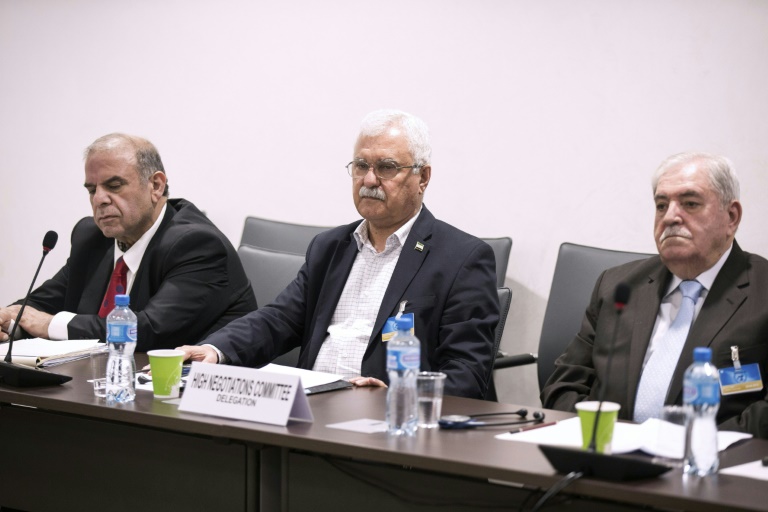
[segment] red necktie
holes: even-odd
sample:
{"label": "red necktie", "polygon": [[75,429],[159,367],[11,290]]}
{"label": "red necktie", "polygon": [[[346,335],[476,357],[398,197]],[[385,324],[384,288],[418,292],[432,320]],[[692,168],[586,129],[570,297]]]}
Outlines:
{"label": "red necktie", "polygon": [[111,276],[110,281],[99,312],[99,317],[104,318],[115,308],[115,294],[125,294],[127,282],[127,272],[128,268],[121,256],[117,261],[115,267]]}

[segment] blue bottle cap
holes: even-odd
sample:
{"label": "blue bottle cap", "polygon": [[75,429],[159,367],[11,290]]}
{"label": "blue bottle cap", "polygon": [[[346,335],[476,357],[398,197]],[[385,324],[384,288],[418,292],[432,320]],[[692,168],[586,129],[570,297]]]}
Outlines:
{"label": "blue bottle cap", "polygon": [[409,316],[402,316],[396,320],[397,329],[401,331],[404,330],[410,331],[413,326],[413,319]]}
{"label": "blue bottle cap", "polygon": [[130,302],[130,298],[129,295],[122,294],[118,294],[116,295],[115,296],[115,305],[118,306],[128,306]]}
{"label": "blue bottle cap", "polygon": [[711,348],[705,347],[698,347],[694,349],[694,362],[711,362],[712,352]]}

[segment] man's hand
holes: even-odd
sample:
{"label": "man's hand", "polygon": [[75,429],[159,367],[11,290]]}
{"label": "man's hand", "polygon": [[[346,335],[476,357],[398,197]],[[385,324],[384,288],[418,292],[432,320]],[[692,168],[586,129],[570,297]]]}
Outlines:
{"label": "man's hand", "polygon": [[388,387],[383,381],[372,377],[366,377],[358,376],[347,380],[356,386],[361,387]]}
{"label": "man's hand", "polygon": [[13,314],[10,308],[0,308],[0,341],[7,341],[9,338],[9,332],[11,328],[11,321],[15,319],[16,314]]}
{"label": "man's hand", "polygon": [[[33,337],[48,338],[48,328],[53,316],[49,314],[41,312],[32,307],[26,306],[23,317],[21,318],[19,327],[22,328]],[[3,330],[7,330],[11,319],[15,319],[19,311],[21,306],[17,305],[12,305],[3,309],[0,313],[0,321],[2,321]],[[3,334],[4,340],[8,339],[7,335]]]}
{"label": "man's hand", "polygon": [[208,363],[218,363],[218,355],[212,347],[204,345],[196,345],[192,346],[184,345],[175,349],[185,352],[184,360],[198,361]]}

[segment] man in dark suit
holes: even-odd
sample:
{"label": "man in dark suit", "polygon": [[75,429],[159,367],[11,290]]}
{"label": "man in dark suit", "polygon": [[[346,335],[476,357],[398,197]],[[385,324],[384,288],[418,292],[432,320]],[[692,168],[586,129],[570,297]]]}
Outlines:
{"label": "man in dark suit", "polygon": [[[737,346],[741,365],[757,364],[764,380],[768,365],[768,260],[742,251],[734,239],[742,215],[737,178],[728,159],[707,154],[685,153],[668,158],[656,172],[653,182],[656,216],[654,232],[659,256],[609,269],[598,280],[580,331],[557,362],[555,371],[542,391],[541,398],[545,407],[570,411],[578,401],[596,399],[599,385],[605,387],[605,399],[621,404],[620,418],[642,421],[648,417],[658,417],[664,404],[682,404],[683,374],[692,361],[694,347],[704,346],[712,349],[714,365],[721,369],[734,368],[731,347]],[[768,438],[768,407],[764,382],[756,382],[754,390],[737,394],[723,393],[717,419],[721,429],[744,431]],[[681,336],[677,355],[668,355],[675,316],[683,310],[683,300],[693,301],[693,318],[686,336]],[[613,293],[619,282],[631,287],[631,298],[619,318],[614,310]],[[701,284],[699,298],[683,298],[679,284],[694,280]],[[654,354],[673,358],[666,380],[658,376]],[[619,323],[609,381],[603,380],[608,372],[607,362],[617,319]]]}
{"label": "man in dark suit", "polygon": [[421,370],[445,371],[447,394],[481,398],[485,395],[493,362],[492,343],[499,312],[495,281],[495,260],[491,248],[480,240],[434,218],[421,203],[431,175],[427,125],[414,116],[396,111],[380,111],[369,114],[363,122],[348,169],[352,179],[352,189],[355,206],[364,220],[330,230],[317,236],[308,247],[305,263],[294,281],[269,305],[234,322],[196,346],[182,347],[193,360],[260,366],[295,347],[300,347],[299,367],[342,374],[358,385],[384,385],[387,381],[385,356],[386,344],[381,341],[386,320],[401,312],[414,314],[415,335],[422,341]]}
{"label": "man in dark suit", "polygon": [[[223,234],[191,202],[181,199],[168,199],[167,179],[158,151],[148,140],[122,134],[111,134],[100,138],[88,147],[85,154],[85,187],[89,194],[94,216],[81,219],[72,232],[70,258],[61,270],[32,293],[20,325],[28,335],[56,339],[105,338],[105,317],[113,306],[115,291],[129,293],[132,307],[138,318],[138,350],[173,347],[183,340],[199,340],[230,322],[256,309],[256,299],[235,250]],[[6,333],[20,306],[16,305],[0,310],[0,323]],[[123,279],[110,291],[111,279]]]}

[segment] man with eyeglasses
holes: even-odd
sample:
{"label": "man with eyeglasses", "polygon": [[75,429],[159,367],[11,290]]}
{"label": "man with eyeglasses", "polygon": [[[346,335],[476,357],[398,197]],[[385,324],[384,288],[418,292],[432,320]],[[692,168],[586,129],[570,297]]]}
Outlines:
{"label": "man with eyeglasses", "polygon": [[347,170],[352,178],[353,201],[363,220],[319,234],[308,247],[306,261],[295,280],[270,304],[233,322],[195,346],[181,347],[192,360],[259,367],[295,347],[301,347],[298,367],[340,374],[358,385],[386,385],[386,341],[391,333],[388,320],[400,313],[413,314],[415,334],[422,342],[421,369],[447,373],[446,394],[479,398],[485,397],[493,360],[493,337],[499,315],[493,251],[486,243],[436,219],[422,203],[431,176],[429,135],[426,124],[415,116],[399,111],[375,111],[365,117]]}

